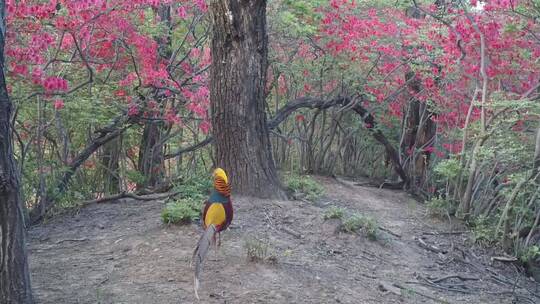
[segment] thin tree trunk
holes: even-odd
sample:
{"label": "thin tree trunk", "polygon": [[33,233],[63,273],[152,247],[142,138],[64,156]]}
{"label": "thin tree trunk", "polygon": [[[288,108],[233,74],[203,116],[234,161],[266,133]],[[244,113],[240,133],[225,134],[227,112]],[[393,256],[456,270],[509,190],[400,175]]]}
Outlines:
{"label": "thin tree trunk", "polygon": [[276,171],[271,149],[265,109],[265,89],[268,61],[268,39],[266,31],[266,0],[243,1],[237,0],[215,0],[210,3],[210,11],[213,24],[213,34],[211,46],[213,63],[211,71],[211,104],[213,131],[215,142],[217,165],[222,167],[230,173],[233,189],[238,193],[263,197],[284,197]]}
{"label": "thin tree trunk", "polygon": [[145,178],[144,183],[139,185],[138,188],[154,187],[161,183],[163,178],[164,164],[164,160],[163,147],[160,143],[162,134],[162,121],[148,121],[145,123],[140,148],[138,162],[138,170]]}
{"label": "thin tree trunk", "polygon": [[118,137],[103,145],[103,150],[100,158],[102,166],[102,172],[103,192],[106,194],[114,194],[120,192],[120,174],[119,170],[120,166],[120,156],[122,149],[122,136],[118,136]]}
{"label": "thin tree trunk", "polygon": [[0,303],[13,304],[28,304],[33,303],[25,240],[25,227],[22,206],[20,199],[20,189],[18,172],[13,155],[12,131],[10,125],[10,121],[13,107],[8,95],[4,73],[5,65],[4,50],[6,29],[5,20],[5,1],[0,0]]}
{"label": "thin tree trunk", "polygon": [[485,106],[487,98],[487,90],[488,78],[486,70],[486,46],[484,34],[480,30],[478,26],[469,14],[466,12],[465,14],[472,24],[475,31],[480,37],[480,55],[481,59],[480,74],[482,81],[481,110],[481,124],[480,139],[475,145],[472,155],[472,159],[469,174],[469,179],[465,190],[464,197],[460,205],[464,218],[467,219],[470,214],[472,194],[472,185],[474,185],[477,168],[477,160],[476,158],[478,153],[489,136],[486,132],[486,127]]}
{"label": "thin tree trunk", "polygon": [[[164,161],[164,144],[162,143],[163,133],[163,122],[160,120],[150,120],[145,123],[139,153],[138,170],[145,178],[145,182],[137,186],[140,188],[154,188],[160,185],[163,181],[165,168]],[[171,30],[172,26],[171,19],[171,10],[169,5],[162,4],[157,8],[156,12],[161,22],[165,23],[167,30],[165,34],[157,39],[159,54],[163,60],[167,60],[172,56],[171,47]],[[159,96],[159,90],[156,90],[154,98],[160,102],[158,107],[163,108],[163,98]]]}
{"label": "thin tree trunk", "polygon": [[60,176],[52,193],[45,199],[40,200],[37,206],[34,206],[30,213],[30,221],[34,223],[40,220],[45,214],[49,210],[53,207],[56,199],[66,190],[71,179],[80,166],[104,144],[122,134],[129,126],[122,126],[125,124],[130,123],[130,118],[122,115],[118,117],[109,125],[94,132],[99,134],[96,138],[92,138],[90,142],[80,153],[76,155],[67,167],[64,173]]}
{"label": "thin tree trunk", "polygon": [[468,178],[466,186],[463,197],[460,204],[459,209],[462,213],[463,217],[467,220],[470,215],[471,203],[473,191],[473,187],[475,183],[478,166],[478,154],[483,145],[489,136],[485,135],[478,139],[474,146],[471,156],[471,165],[470,163]]}
{"label": "thin tree trunk", "polygon": [[478,87],[476,87],[468,110],[463,129],[462,146],[461,144],[462,150],[460,162],[460,168],[462,168],[459,173],[457,180],[456,188],[454,194],[454,201],[461,195],[462,184],[463,180],[463,172],[466,167],[466,156],[465,151],[466,143],[468,135],[468,129],[471,115],[474,107],[474,103],[478,95],[479,91]]}

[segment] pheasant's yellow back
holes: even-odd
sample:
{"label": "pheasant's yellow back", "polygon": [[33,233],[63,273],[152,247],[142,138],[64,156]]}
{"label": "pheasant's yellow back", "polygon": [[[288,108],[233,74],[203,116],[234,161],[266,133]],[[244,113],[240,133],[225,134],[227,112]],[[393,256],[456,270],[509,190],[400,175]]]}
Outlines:
{"label": "pheasant's yellow back", "polygon": [[225,223],[226,219],[226,213],[222,203],[214,203],[209,206],[207,211],[206,214],[204,221],[206,227],[213,224],[215,226],[223,225]]}

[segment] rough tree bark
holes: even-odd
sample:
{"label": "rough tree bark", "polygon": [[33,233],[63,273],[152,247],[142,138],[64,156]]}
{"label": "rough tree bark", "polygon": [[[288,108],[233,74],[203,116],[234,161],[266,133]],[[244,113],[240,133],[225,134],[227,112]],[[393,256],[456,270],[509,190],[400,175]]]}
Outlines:
{"label": "rough tree bark", "polygon": [[19,178],[13,155],[12,136],[10,125],[12,110],[12,104],[9,99],[5,80],[4,69],[5,64],[4,51],[6,27],[5,22],[5,1],[0,0],[0,303],[15,304],[24,304],[33,303],[30,280],[25,240],[25,227],[20,193]]}
{"label": "rough tree bark", "polygon": [[213,131],[217,164],[230,172],[232,186],[236,193],[265,197],[276,197],[281,198],[285,196],[278,178],[271,150],[265,107],[265,97],[264,90],[266,82],[268,43],[266,28],[266,0],[213,0],[210,5],[210,13],[213,25],[213,34],[211,46],[213,62],[211,73],[211,104]]}

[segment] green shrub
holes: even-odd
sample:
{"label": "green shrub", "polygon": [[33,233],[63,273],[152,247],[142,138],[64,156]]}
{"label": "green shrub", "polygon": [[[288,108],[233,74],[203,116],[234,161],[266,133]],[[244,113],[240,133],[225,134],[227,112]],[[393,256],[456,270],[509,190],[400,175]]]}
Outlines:
{"label": "green shrub", "polygon": [[488,245],[494,244],[497,240],[496,230],[495,223],[487,217],[483,216],[480,216],[475,218],[472,222],[472,230],[473,238],[476,243],[482,243]]}
{"label": "green shrub", "polygon": [[129,181],[136,184],[143,184],[145,183],[147,178],[140,172],[136,170],[127,170],[125,173],[128,180]]}
{"label": "green shrub", "polygon": [[354,214],[346,219],[343,223],[343,230],[350,233],[357,233],[361,228],[364,234],[371,240],[376,240],[378,235],[379,228],[376,220],[371,217],[358,214]]}
{"label": "green shrub", "polygon": [[338,207],[337,207],[334,206],[328,209],[327,209],[324,215],[324,219],[326,220],[331,219],[342,219],[345,213],[345,209]]}
{"label": "green shrub", "polygon": [[286,187],[292,192],[297,196],[305,197],[306,199],[311,201],[315,200],[319,198],[324,194],[324,190],[323,186],[316,181],[310,176],[302,176],[290,175],[285,178]]}
{"label": "green shrub", "polygon": [[430,215],[438,216],[442,217],[447,216],[449,216],[455,213],[455,205],[450,201],[446,199],[439,197],[435,197],[430,200],[426,202],[426,206]]}
{"label": "green shrub", "polygon": [[178,199],[180,200],[172,201],[168,202],[162,211],[161,217],[163,222],[167,224],[186,224],[190,223],[199,219],[201,210],[202,202],[198,200],[188,199]]}
{"label": "green shrub", "polygon": [[456,158],[452,158],[448,159],[442,160],[435,166],[434,171],[437,175],[446,179],[452,179],[456,178],[459,174],[461,170],[460,161]]}
{"label": "green shrub", "polygon": [[362,220],[361,216],[355,214],[343,221],[343,230],[347,232],[352,233],[357,232],[362,226]]}
{"label": "green shrub", "polygon": [[521,262],[525,264],[536,259],[536,258],[540,257],[540,247],[535,245],[528,247],[524,250],[519,253],[519,257]]}
{"label": "green shrub", "polygon": [[192,176],[192,177],[175,185],[175,190],[180,192],[179,195],[180,198],[188,198],[194,200],[204,201],[207,197],[212,186],[212,180],[210,176],[207,177],[203,176]]}
{"label": "green shrub", "polygon": [[180,182],[175,183],[174,189],[179,192],[178,199],[169,200],[162,211],[162,219],[165,224],[186,224],[195,221],[199,219],[203,203],[207,198],[209,191],[212,187],[212,180],[210,176],[204,176],[191,176],[187,179]]}

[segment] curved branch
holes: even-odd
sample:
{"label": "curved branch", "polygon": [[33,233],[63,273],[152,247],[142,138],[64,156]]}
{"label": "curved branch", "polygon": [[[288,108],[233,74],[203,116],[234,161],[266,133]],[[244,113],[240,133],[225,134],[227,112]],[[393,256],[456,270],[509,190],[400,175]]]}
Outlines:
{"label": "curved branch", "polygon": [[[366,127],[370,132],[376,141],[383,145],[393,164],[394,169],[401,179],[404,185],[408,185],[409,179],[400,161],[398,152],[382,132],[377,128],[375,119],[368,110],[362,106],[362,101],[366,99],[361,95],[356,98],[338,96],[329,100],[313,97],[304,97],[298,98],[289,102],[277,111],[273,117],[267,123],[268,129],[273,130],[294,112],[299,109],[304,108],[324,110],[336,106],[340,106],[344,109],[350,109],[360,115]],[[187,148],[183,148],[175,152],[165,155],[165,159],[173,158],[185,153],[192,152],[209,144],[213,141],[213,137],[209,136],[205,140]]]}
{"label": "curved branch", "polygon": [[298,109],[303,108],[318,109],[323,110],[339,105],[344,105],[349,103],[350,98],[341,97],[337,97],[330,100],[324,100],[319,98],[307,97],[301,97],[288,103],[276,112],[272,119],[267,123],[269,129],[271,130],[275,128],[286,119],[288,118],[288,116]]}
{"label": "curved branch", "polygon": [[[323,110],[338,105],[349,102],[347,98],[339,97],[329,100],[325,100],[318,98],[306,97],[302,97],[289,102],[277,111],[273,118],[268,121],[267,124],[269,130],[273,130],[286,119],[295,111],[301,108],[319,109]],[[185,153],[192,152],[209,144],[213,141],[213,137],[209,136],[204,140],[194,145],[184,148],[182,148],[172,153],[164,155],[164,159],[168,159],[177,157]]]}
{"label": "curved branch", "polygon": [[68,167],[58,180],[53,194],[51,195],[44,196],[34,208],[30,211],[30,217],[31,223],[35,223],[43,218],[46,212],[53,207],[57,198],[63,193],[64,193],[72,177],[81,165],[102,146],[113,139],[121,135],[131,125],[123,126],[131,119],[126,115],[122,115],[113,120],[109,125],[101,129],[95,131],[94,133],[99,135],[90,142],[73,160],[68,166]]}
{"label": "curved branch", "polygon": [[184,148],[182,148],[172,153],[164,155],[164,159],[168,159],[177,157],[181,155],[182,154],[192,152],[209,144],[213,141],[213,137],[209,135],[206,139],[194,145]]}

